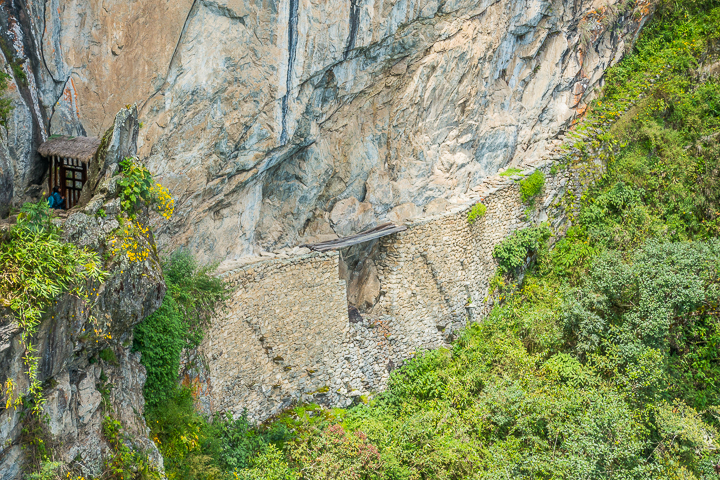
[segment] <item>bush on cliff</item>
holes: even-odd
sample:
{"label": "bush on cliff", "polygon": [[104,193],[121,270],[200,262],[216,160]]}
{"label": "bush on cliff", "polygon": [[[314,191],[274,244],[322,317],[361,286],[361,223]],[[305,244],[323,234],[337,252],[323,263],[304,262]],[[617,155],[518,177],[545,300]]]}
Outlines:
{"label": "bush on cliff", "polygon": [[212,266],[200,267],[189,253],[181,251],[170,256],[163,266],[163,272],[167,287],[167,293],[160,308],[135,328],[134,349],[141,352],[141,360],[147,371],[147,379],[144,391],[147,408],[151,411],[160,406],[176,394],[182,352],[186,349],[190,350],[198,347],[203,339],[203,332],[213,315],[220,310],[227,296],[225,285],[221,279],[211,276]]}
{"label": "bush on cliff", "polygon": [[42,413],[43,398],[41,384],[37,377],[39,364],[34,338],[41,321],[54,300],[64,292],[82,300],[86,309],[93,304],[95,287],[108,275],[102,268],[102,262],[98,253],[63,241],[58,228],[51,222],[52,216],[46,201],[42,200],[36,204],[26,203],[21,209],[17,222],[0,241],[0,307],[10,309],[21,330],[20,341],[25,350],[23,360],[29,380],[27,391],[20,391],[18,386],[26,383],[18,378],[7,378],[0,388],[6,408],[17,408],[21,406],[23,396],[28,396],[26,403],[33,405],[32,409],[35,414]]}
{"label": "bush on cliff", "polygon": [[545,177],[542,171],[537,170],[528,177],[519,182],[519,188],[522,201],[526,203],[534,199],[541,192],[545,182]]}
{"label": "bush on cliff", "polygon": [[4,95],[7,90],[8,86],[9,75],[1,71],[0,72],[0,126],[7,127],[7,122],[9,115],[12,110],[12,100],[8,98],[4,98]]}
{"label": "bush on cliff", "polygon": [[537,227],[529,227],[514,232],[501,242],[496,245],[493,250],[493,255],[498,262],[499,270],[504,274],[511,274],[517,271],[520,267],[524,265],[528,256],[533,254],[544,245],[545,241],[550,237],[551,231],[547,225],[543,224]]}

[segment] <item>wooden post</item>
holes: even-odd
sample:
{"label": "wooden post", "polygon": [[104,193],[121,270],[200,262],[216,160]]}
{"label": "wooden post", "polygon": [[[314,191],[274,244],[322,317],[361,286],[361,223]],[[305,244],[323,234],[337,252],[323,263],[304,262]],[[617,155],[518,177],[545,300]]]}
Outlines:
{"label": "wooden post", "polygon": [[59,185],[60,193],[65,199],[65,208],[68,209],[68,198],[66,192],[66,170],[65,166],[66,164],[66,160],[63,156],[58,158],[60,166],[59,173]]}
{"label": "wooden post", "polygon": [[49,190],[48,194],[51,195],[53,191],[55,178],[54,176],[55,170],[55,164],[54,157],[53,155],[50,159],[50,163],[49,180],[48,184]]}

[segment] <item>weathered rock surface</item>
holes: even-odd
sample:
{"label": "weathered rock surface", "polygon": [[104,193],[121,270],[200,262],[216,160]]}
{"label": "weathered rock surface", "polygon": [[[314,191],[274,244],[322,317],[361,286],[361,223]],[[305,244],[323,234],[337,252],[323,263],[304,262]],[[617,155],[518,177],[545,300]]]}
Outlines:
{"label": "weathered rock surface", "polygon": [[[46,314],[35,339],[41,361],[39,377],[48,387],[45,391],[49,447],[56,460],[71,464],[87,473],[99,473],[109,448],[102,434],[102,421],[111,410],[134,440],[136,447],[147,451],[160,466],[162,460],[155,446],[147,437],[147,428],[142,414],[144,407],[143,388],[146,371],[139,361],[139,354],[131,352],[133,327],[159,306],[166,291],[158,259],[152,256],[142,262],[115,261],[107,280],[97,288],[99,295],[92,308],[76,297],[63,294]],[[19,410],[0,409],[0,480],[20,479],[27,450],[23,449],[22,436],[23,420]],[[13,378],[23,392],[28,388],[22,357],[24,351],[19,342],[20,331],[9,312],[0,315],[0,383],[4,384],[7,378]],[[94,248],[106,241],[107,235],[102,233],[114,219],[108,221],[78,211],[67,219],[67,235],[77,237]],[[112,350],[118,361],[107,362],[99,359],[98,352],[106,349]],[[108,389],[108,405],[102,405],[102,389]]]}
{"label": "weathered rock surface", "polygon": [[[474,1],[354,0],[327,3],[291,1],[264,3],[236,0],[204,0],[142,3],[113,0],[81,3],[51,0],[28,3],[4,1],[0,4],[0,33],[29,76],[27,85],[12,84],[15,109],[0,148],[0,203],[17,202],[44,171],[42,162],[33,155],[34,147],[50,133],[100,135],[113,121],[111,114],[124,104],[140,104],[140,153],[178,200],[174,221],[160,228],[159,243],[167,248],[183,245],[198,253],[201,260],[233,258],[258,250],[300,244],[307,239],[353,231],[368,222],[328,218],[339,202],[358,202],[374,223],[384,220],[393,208],[410,202],[421,209],[435,198],[458,199],[501,167],[542,156],[550,140],[569,125],[602,80],[603,70],[619,59],[648,15],[647,6],[612,17],[601,0],[536,0]],[[607,5],[618,7],[620,0],[610,0]]]}
{"label": "weathered rock surface", "polygon": [[[61,461],[88,476],[96,476],[102,471],[103,461],[112,451],[102,432],[103,419],[110,414],[120,421],[134,448],[144,451],[162,469],[162,458],[153,442],[147,436],[148,430],[143,416],[145,372],[138,354],[131,351],[134,326],[158,308],[165,293],[165,286],[152,235],[136,235],[132,240],[148,249],[148,257],[141,261],[129,261],[123,251],[115,251],[111,242],[119,225],[116,215],[120,213],[119,200],[113,188],[118,159],[132,150],[134,144],[132,133],[138,131],[132,108],[118,113],[113,130],[107,133],[107,149],[103,149],[99,164],[91,166],[91,180],[97,180],[97,188],[82,191],[91,198],[82,209],[73,210],[68,217],[53,220],[61,228],[64,240],[97,251],[105,261],[109,274],[102,284],[93,287],[97,297],[88,301],[66,294],[60,295],[46,312],[33,341],[40,359],[38,379],[43,382],[47,423],[43,427],[47,449],[54,461]],[[0,480],[19,480],[29,459],[28,438],[22,431],[31,417],[13,408],[6,409],[3,396],[0,409]],[[0,309],[0,386],[11,377],[21,393],[27,391],[29,382],[22,359],[25,350],[20,343],[20,330],[11,311]],[[0,242],[9,224],[0,225]],[[107,215],[95,215],[101,207]],[[147,222],[141,213],[139,222]],[[102,359],[98,353],[106,351]]]}

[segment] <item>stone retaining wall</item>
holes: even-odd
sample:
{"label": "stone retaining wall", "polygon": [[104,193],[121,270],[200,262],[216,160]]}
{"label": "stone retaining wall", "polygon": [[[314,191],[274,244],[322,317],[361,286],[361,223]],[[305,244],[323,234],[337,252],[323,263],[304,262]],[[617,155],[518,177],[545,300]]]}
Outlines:
{"label": "stone retaining wall", "polygon": [[338,278],[338,252],[322,254],[312,254],[284,260],[272,259],[252,264],[226,275],[225,279],[234,289],[227,314],[214,322],[207,334],[203,349],[207,363],[207,373],[211,387],[205,400],[206,407],[213,411],[231,410],[241,414],[243,407],[248,407],[253,420],[274,414],[300,392],[319,393],[326,390],[336,372],[337,359],[342,349],[338,340],[348,336],[348,321],[345,281]]}
{"label": "stone retaining wall", "polygon": [[[348,313],[345,281],[338,278],[338,253],[313,253],[285,259],[271,259],[249,265],[224,275],[235,291],[227,314],[214,323],[201,350],[207,364],[199,400],[209,411],[230,411],[237,415],[247,408],[250,420],[261,421],[296,402],[318,402],[329,405],[347,406],[358,396],[371,394],[384,389],[391,370],[420,351],[446,345],[469,320],[481,318],[492,307],[487,298],[490,280],[497,265],[492,255],[493,247],[515,230],[549,220],[556,233],[567,225],[566,211],[573,211],[572,199],[579,197],[588,175],[597,175],[599,166],[580,166],[551,174],[551,162],[535,166],[546,173],[546,185],[531,214],[521,201],[516,177],[493,177],[477,189],[472,200],[447,213],[408,224],[408,230],[380,239],[375,260],[381,285],[380,298],[368,314]],[[487,206],[486,215],[471,225],[467,221],[467,212],[479,200]],[[565,206],[560,202],[569,187],[574,194],[564,196]]]}

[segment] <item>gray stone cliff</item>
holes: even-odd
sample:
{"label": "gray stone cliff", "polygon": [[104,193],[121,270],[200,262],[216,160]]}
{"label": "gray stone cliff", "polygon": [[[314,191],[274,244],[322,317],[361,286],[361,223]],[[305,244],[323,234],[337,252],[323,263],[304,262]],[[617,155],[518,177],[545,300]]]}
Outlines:
{"label": "gray stone cliff", "polygon": [[395,220],[420,211],[436,199],[455,201],[503,167],[543,156],[558,133],[568,128],[601,84],[604,71],[631,46],[650,9],[646,4],[595,0],[424,0],[372,0],[255,2],[239,0],[179,0],[172,2],[128,2],[121,0],[90,2],[0,0],[0,35],[4,44],[0,68],[11,73],[9,62],[20,64],[28,80],[14,79],[10,91],[15,107],[6,129],[0,128],[0,205],[16,204],[35,194],[46,167],[34,150],[49,134],[99,135],[113,122],[113,114],[124,105],[137,102],[140,107],[139,153],[177,199],[175,218],[157,230],[160,247],[188,246],[202,260],[235,258],[255,252],[356,232],[386,219]]}

